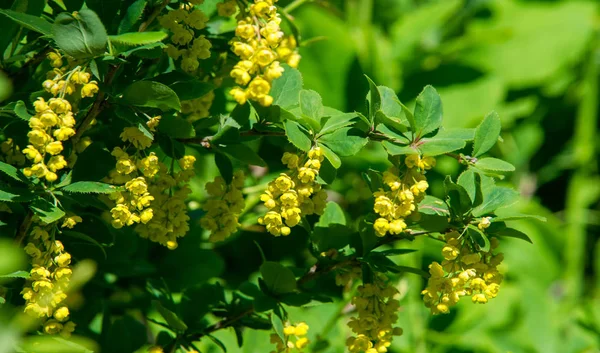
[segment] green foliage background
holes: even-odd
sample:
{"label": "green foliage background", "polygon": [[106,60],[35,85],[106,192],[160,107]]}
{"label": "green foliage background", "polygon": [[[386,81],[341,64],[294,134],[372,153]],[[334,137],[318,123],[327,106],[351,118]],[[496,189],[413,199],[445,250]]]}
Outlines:
{"label": "green foliage background", "polygon": [[[513,207],[520,212],[543,215],[548,222],[520,221],[510,225],[528,234],[535,244],[509,239],[502,241],[506,277],[498,298],[485,305],[460,304],[451,314],[432,317],[421,303],[422,278],[404,275],[399,284],[402,296],[399,325],[406,333],[395,339],[390,352],[597,352],[600,348],[600,186],[598,156],[600,35],[599,30],[599,5],[594,1],[441,0],[435,1],[399,0],[351,0],[343,1],[304,1],[292,12],[302,37],[300,69],[305,87],[320,92],[324,104],[343,111],[364,111],[364,97],[369,89],[364,73],[380,84],[394,88],[402,102],[412,102],[425,84],[433,84],[443,98],[445,127],[475,127],[486,113],[495,109],[502,119],[502,141],[491,153],[512,163],[518,170],[507,178],[519,188],[523,199]],[[72,243],[74,256],[93,258],[113,282],[110,290],[93,281],[84,288],[86,308],[73,314],[74,320],[93,321],[88,334],[95,337],[93,315],[107,305],[123,314],[106,336],[96,338],[111,352],[131,352],[145,342],[145,328],[126,314],[131,304],[153,306],[143,293],[147,285],[142,277],[150,274],[163,277],[172,292],[192,283],[213,289],[216,275],[224,279],[229,288],[236,288],[249,277],[256,279],[262,258],[257,242],[268,260],[305,268],[309,260],[298,255],[297,249],[306,243],[306,233],[282,239],[251,231],[257,215],[246,218],[246,231],[212,251],[204,247],[197,222],[176,252],[157,249],[133,234],[116,239],[104,256],[98,247]],[[387,162],[385,152],[374,143],[343,163],[331,188],[337,201],[353,220],[369,211],[371,194],[359,172],[369,168],[384,170]],[[336,319],[345,308],[338,302],[306,308],[290,308],[290,317],[310,324],[309,339],[317,342],[319,334],[329,342],[322,352],[343,352],[346,333],[345,320]],[[234,330],[223,330],[213,334],[232,352],[268,352],[273,348],[268,339],[269,331],[244,330],[244,347],[238,348]],[[426,239],[418,239],[406,246],[423,250],[399,257],[398,264],[423,268],[440,257],[438,244]],[[437,167],[428,177],[433,195],[443,189],[443,175],[458,176],[458,165],[446,157],[439,157]],[[271,166],[277,165],[283,146],[262,144],[258,153]],[[7,330],[0,330],[0,352],[8,352],[5,344],[18,336]],[[206,338],[199,346],[207,352],[218,352],[222,348]],[[0,98],[9,95],[8,78],[0,75]],[[215,167],[198,170],[204,181],[219,173]],[[193,184],[195,200],[205,199],[202,183]],[[188,314],[202,317],[210,308],[196,308]],[[104,239],[95,239],[104,245],[112,242],[109,228]],[[324,280],[319,291],[333,291]],[[2,311],[0,323],[14,313]],[[196,220],[203,214],[198,210],[190,216]],[[110,293],[109,305],[101,300]],[[156,291],[165,283],[155,283]]]}

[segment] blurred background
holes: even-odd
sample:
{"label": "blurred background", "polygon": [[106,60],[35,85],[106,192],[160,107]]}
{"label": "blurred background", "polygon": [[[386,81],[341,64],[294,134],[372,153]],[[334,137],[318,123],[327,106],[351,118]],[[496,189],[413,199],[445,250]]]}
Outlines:
{"label": "blurred background", "polygon": [[[422,305],[419,292],[424,284],[412,274],[400,279],[399,286],[403,296],[400,323],[406,334],[395,339],[390,352],[600,352],[600,219],[599,134],[600,5],[597,1],[427,0],[348,0],[304,2],[291,12],[302,36],[301,65],[305,87],[319,91],[325,104],[344,111],[364,110],[364,98],[368,88],[364,73],[378,84],[392,87],[404,103],[410,104],[426,84],[433,84],[442,96],[445,128],[475,127],[487,112],[497,110],[503,122],[502,142],[491,152],[513,163],[518,171],[505,178],[520,190],[523,199],[515,206],[521,212],[538,214],[547,218],[547,222],[520,221],[510,225],[531,236],[533,244],[507,238],[500,247],[506,258],[503,267],[506,276],[499,296],[485,305],[474,305],[466,301],[449,315],[432,317]],[[368,211],[370,195],[358,172],[371,168],[384,170],[386,164],[385,153],[370,146],[347,162],[338,173],[334,196],[354,218]],[[326,337],[331,345],[326,352],[342,352],[347,332],[344,319],[332,326],[326,319],[336,317],[338,303],[290,313],[293,320],[305,320],[311,325],[312,339],[318,334]],[[441,259],[439,249],[433,241],[420,239],[407,247],[422,247],[425,251],[402,257],[407,264],[425,267],[432,261]],[[459,165],[441,156],[432,177],[432,193],[441,190],[441,173],[459,174]],[[245,352],[270,351],[266,332],[247,333]],[[232,344],[227,347],[235,347],[233,333],[222,333]]]}

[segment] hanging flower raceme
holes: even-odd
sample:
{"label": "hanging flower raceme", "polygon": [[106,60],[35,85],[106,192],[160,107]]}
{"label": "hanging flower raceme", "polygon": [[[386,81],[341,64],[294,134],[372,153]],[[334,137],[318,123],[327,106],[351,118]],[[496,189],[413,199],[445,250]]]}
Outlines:
{"label": "hanging flower raceme", "polygon": [[280,28],[281,19],[274,4],[278,0],[258,0],[245,9],[245,15],[240,18],[235,31],[236,36],[231,42],[232,51],[241,59],[231,71],[230,75],[239,86],[232,89],[230,93],[239,104],[243,104],[248,100],[256,101],[265,106],[270,106],[274,100],[269,94],[273,80],[281,76],[284,70],[280,63],[286,63],[292,67],[297,67],[300,57],[296,49],[296,41],[292,37],[284,38],[284,34]]}
{"label": "hanging flower raceme", "polygon": [[441,251],[444,258],[443,263],[433,262],[429,267],[430,277],[426,288],[422,292],[424,302],[433,314],[448,313],[451,307],[457,304],[461,297],[470,296],[473,303],[484,303],[497,296],[503,277],[497,268],[503,259],[503,253],[493,254],[499,243],[497,238],[492,238],[490,250],[486,252],[476,250],[474,245],[465,236],[461,236],[458,232],[454,231],[445,235],[446,244]]}
{"label": "hanging flower raceme", "polygon": [[302,353],[302,350],[308,345],[309,341],[306,336],[310,326],[303,322],[301,322],[295,325],[286,324],[283,331],[285,340],[282,340],[277,333],[271,334],[270,339],[272,343],[276,345],[276,349],[270,353],[282,353],[295,352]]}
{"label": "hanging flower raceme", "polygon": [[199,61],[210,57],[210,50],[212,45],[208,39],[203,35],[196,35],[196,31],[205,28],[209,18],[199,9],[193,5],[202,3],[202,1],[190,1],[190,3],[182,4],[178,9],[172,10],[159,18],[160,25],[171,32],[170,43],[166,49],[166,53],[175,60],[181,59],[181,69],[189,73],[196,73],[200,64]]}
{"label": "hanging flower raceme", "polygon": [[243,195],[241,189],[244,185],[244,175],[242,171],[236,171],[230,184],[227,184],[223,178],[219,176],[215,178],[213,182],[206,183],[205,189],[211,197],[205,204],[203,208],[207,213],[202,217],[200,225],[210,231],[210,235],[209,240],[213,242],[222,241],[229,237],[232,234],[236,232],[239,226],[238,219],[245,206]]}
{"label": "hanging flower raceme", "polygon": [[[194,176],[193,165],[196,159],[192,156],[185,156],[178,161],[180,171],[169,170],[165,164],[160,161],[154,152],[146,153],[142,151],[152,145],[152,140],[135,127],[127,127],[121,135],[122,140],[133,145],[136,149],[133,156],[118,146],[113,149],[112,154],[117,160],[115,169],[110,172],[107,180],[110,184],[123,186],[122,190],[111,194],[109,198],[115,202],[111,210],[112,225],[116,228],[135,225],[135,231],[142,237],[161,244],[173,250],[177,247],[177,238],[184,236],[189,229],[187,210],[185,200],[192,190],[185,184]],[[148,121],[147,125],[153,132],[161,117],[155,117]]]}
{"label": "hanging flower raceme", "polygon": [[[75,127],[76,122],[71,101],[76,102],[83,97],[92,96],[99,90],[95,81],[89,81],[90,74],[81,70],[79,66],[69,70],[68,67],[61,68],[63,61],[59,53],[51,52],[48,56],[54,69],[48,73],[49,79],[43,83],[43,87],[54,96],[47,101],[40,97],[33,103],[36,113],[29,121],[30,130],[27,135],[29,143],[21,152],[31,161],[32,165],[23,169],[23,173],[28,177],[34,176],[49,183],[58,180],[58,172],[74,164],[77,151],[82,152],[89,144],[89,138],[81,142],[86,146],[76,145],[75,149],[67,159],[63,154],[64,143],[76,134]],[[79,96],[74,95],[79,91]]]}
{"label": "hanging flower raceme", "polygon": [[347,339],[346,344],[351,353],[381,353],[386,352],[391,343],[393,336],[402,335],[402,329],[397,327],[393,327],[398,318],[397,312],[399,308],[399,301],[392,298],[398,293],[397,289],[384,283],[381,279],[376,279],[375,283],[369,283],[359,286],[357,295],[353,297],[352,302],[355,306],[358,314],[357,317],[352,317],[348,325],[356,335]]}
{"label": "hanging flower raceme", "polygon": [[424,175],[425,171],[432,168],[435,164],[433,157],[426,157],[422,159],[418,154],[407,156],[405,160],[406,169],[402,170],[396,166],[391,168],[383,174],[383,181],[386,187],[374,193],[375,201],[374,210],[380,217],[375,220],[373,227],[377,236],[383,237],[387,234],[398,234],[405,230],[407,226],[405,219],[415,213],[418,203],[425,197],[425,192],[429,186]]}
{"label": "hanging flower raceme", "polygon": [[290,234],[291,228],[299,223],[302,215],[322,214],[326,204],[327,194],[316,181],[324,157],[321,148],[315,146],[304,157],[288,152],[284,153],[282,160],[293,172],[280,174],[276,179],[269,183],[266,191],[261,197],[268,212],[258,220],[260,224],[265,225],[268,231],[275,236],[281,235],[286,236]]}
{"label": "hanging flower raceme", "polygon": [[31,258],[32,268],[30,272],[30,277],[21,293],[25,301],[25,312],[33,317],[45,320],[43,324],[43,331],[48,334],[59,334],[64,337],[69,337],[74,330],[75,324],[69,320],[69,309],[65,304],[66,294],[72,272],[70,267],[71,255],[65,251],[63,244],[57,240],[52,240],[52,236],[48,232],[52,227],[37,224],[32,229],[29,235],[29,241],[25,247],[25,251]]}

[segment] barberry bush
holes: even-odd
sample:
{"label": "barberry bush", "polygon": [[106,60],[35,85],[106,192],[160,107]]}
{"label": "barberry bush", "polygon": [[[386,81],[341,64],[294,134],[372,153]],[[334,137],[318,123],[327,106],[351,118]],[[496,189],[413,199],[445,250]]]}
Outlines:
{"label": "barberry bush", "polygon": [[[235,351],[383,353],[397,351],[407,332],[413,341],[421,321],[454,316],[458,308],[500,306],[506,269],[502,245],[515,239],[531,243],[530,236],[513,226],[515,220],[545,221],[544,217],[513,209],[520,195],[506,177],[516,170],[501,154],[503,120],[492,103],[466,128],[444,122],[444,101],[436,89],[425,82],[411,100],[397,97],[399,85],[376,70],[349,80],[350,109],[327,106],[328,88],[303,82],[314,82],[315,70],[302,71],[303,49],[335,33],[312,33],[313,39],[303,39],[308,21],[299,23],[294,14],[306,6],[302,0],[280,4],[277,0],[225,1],[194,0],[78,1],[3,1],[0,79],[0,105],[0,352],[192,352]],[[465,109],[478,102],[464,100]],[[477,340],[466,332],[462,339]]]}

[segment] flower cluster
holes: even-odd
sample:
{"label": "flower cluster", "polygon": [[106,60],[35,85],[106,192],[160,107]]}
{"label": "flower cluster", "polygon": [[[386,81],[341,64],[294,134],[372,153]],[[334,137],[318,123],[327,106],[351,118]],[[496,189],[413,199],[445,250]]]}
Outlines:
{"label": "flower cluster", "polygon": [[346,344],[351,353],[357,353],[361,352],[372,353],[384,353],[391,344],[393,336],[402,334],[402,329],[397,327],[393,327],[398,318],[397,312],[399,308],[399,301],[392,298],[398,293],[397,289],[391,286],[384,284],[384,282],[378,279],[375,283],[369,283],[359,286],[357,295],[352,300],[352,304],[354,304],[358,313],[357,317],[352,317],[348,325],[356,335],[348,338]]}
{"label": "flower cluster", "polygon": [[374,193],[375,201],[374,210],[380,217],[375,220],[373,227],[377,236],[384,237],[387,233],[396,234],[402,233],[407,226],[405,219],[415,211],[419,202],[424,198],[425,192],[429,186],[424,175],[425,171],[432,168],[435,164],[435,159],[432,157],[421,158],[418,154],[406,156],[405,163],[407,169],[401,174],[400,168],[396,167],[391,168],[383,174],[383,181],[387,189],[381,189]]}
{"label": "flower cluster", "polygon": [[96,81],[90,81],[91,76],[89,72],[84,71],[78,66],[73,67],[73,63],[68,63],[63,67],[63,58],[59,52],[50,52],[47,56],[53,69],[47,73],[47,78],[42,84],[44,89],[55,97],[59,96],[72,95],[78,92],[81,98],[92,97],[98,92],[98,86]]}
{"label": "flower cluster", "polygon": [[181,112],[186,115],[186,119],[190,122],[194,122],[200,119],[205,118],[210,116],[209,111],[211,107],[215,97],[214,91],[211,91],[203,96],[195,99],[189,100],[185,100],[181,102]]}
{"label": "flower cluster", "polygon": [[208,39],[203,35],[196,35],[195,30],[200,30],[206,27],[209,18],[200,10],[193,6],[203,1],[190,1],[190,4],[183,4],[177,9],[170,11],[159,18],[160,25],[172,33],[170,38],[171,42],[166,49],[167,54],[175,60],[181,58],[181,69],[189,73],[195,73],[199,66],[199,61],[210,57],[210,49],[212,45]]}
{"label": "flower cluster", "polygon": [[362,271],[360,266],[353,266],[351,267],[343,267],[339,269],[336,274],[335,281],[337,286],[347,287],[355,280],[362,278]]}
{"label": "flower cluster", "polygon": [[490,239],[491,247],[488,252],[476,251],[473,245],[464,237],[454,230],[445,235],[446,244],[442,250],[444,261],[440,264],[434,261],[429,267],[431,276],[428,281],[427,287],[422,292],[424,302],[433,314],[448,313],[451,306],[456,305],[462,296],[471,296],[473,303],[485,303],[490,299],[497,296],[503,277],[499,272],[497,268],[503,259],[503,253],[493,254],[492,251],[498,247],[498,238]]}
{"label": "flower cluster", "polygon": [[209,240],[213,242],[222,241],[238,230],[239,225],[238,219],[245,206],[243,195],[241,189],[244,185],[244,175],[242,171],[236,171],[230,184],[227,184],[223,178],[219,176],[215,178],[213,182],[206,183],[205,189],[211,197],[205,204],[203,208],[206,212],[200,221],[201,226],[211,232]]}
{"label": "flower cluster", "polygon": [[112,221],[112,226],[118,229],[126,226],[130,226],[136,223],[147,223],[153,218],[153,210],[149,207],[154,198],[148,191],[148,186],[146,178],[154,177],[159,169],[159,162],[158,158],[154,153],[150,153],[147,157],[139,159],[130,155],[119,147],[115,147],[111,154],[117,159],[116,168],[111,171],[110,175],[112,183],[117,185],[124,184],[125,187],[123,191],[117,191],[111,194],[110,198],[115,201],[115,206],[111,209]]}
{"label": "flower cluster", "polygon": [[25,301],[25,312],[33,317],[46,319],[43,325],[44,332],[48,334],[59,334],[64,337],[69,337],[74,330],[75,324],[69,320],[69,309],[64,303],[67,297],[66,293],[72,272],[69,266],[71,262],[71,255],[65,251],[63,244],[57,240],[52,240],[47,228],[40,225],[35,225],[30,234],[30,241],[25,248],[25,252],[31,257],[32,267],[29,279],[26,286],[21,293]]}
{"label": "flower cluster", "polygon": [[[73,152],[68,161],[62,154],[64,148],[63,143],[75,135],[75,126],[76,122],[71,102],[63,97],[73,94],[79,89],[81,97],[92,96],[99,91],[95,81],[89,81],[90,74],[81,70],[79,66],[67,72],[67,68],[60,68],[63,64],[62,59],[57,52],[51,52],[48,56],[54,69],[49,74],[49,78],[43,83],[44,89],[55,96],[47,101],[40,96],[34,103],[36,114],[29,121],[28,146],[21,151],[32,163],[31,167],[24,168],[23,173],[28,177],[34,176],[40,179],[44,179],[49,182],[55,182],[58,178],[57,172],[74,164],[77,155]],[[89,144],[89,138],[80,144],[75,146],[75,152],[82,152]]]}
{"label": "flower cluster", "polygon": [[232,51],[241,59],[231,71],[230,75],[239,86],[232,89],[230,93],[239,104],[243,104],[248,100],[256,101],[265,106],[270,106],[274,99],[269,95],[272,81],[281,76],[284,70],[280,63],[284,62],[293,67],[297,67],[300,57],[296,49],[296,42],[293,37],[285,38],[280,28],[281,19],[274,4],[278,0],[256,0],[246,10],[246,17],[242,16],[238,22],[235,32],[236,36],[231,42]]}
{"label": "flower cluster", "polygon": [[189,217],[187,211],[186,199],[192,191],[187,184],[195,174],[194,167],[195,157],[187,155],[178,160],[180,171],[176,172],[168,170],[164,164],[160,162],[160,168],[157,174],[152,179],[148,189],[151,196],[155,197],[150,207],[153,212],[153,216],[151,220],[145,224],[141,223],[136,226],[135,231],[142,237],[161,244],[172,250],[178,247],[177,239],[184,236],[189,229]]}
{"label": "flower cluster", "polygon": [[[307,346],[309,342],[308,338],[306,337],[309,327],[306,323],[302,322],[295,325],[290,325],[288,322],[284,328],[284,332],[285,342],[280,338],[278,334],[274,333],[270,335],[270,342],[276,344],[276,350],[270,353],[286,353],[294,351],[297,349],[299,353],[301,353],[303,348]],[[292,342],[292,336],[295,340],[295,342]]]}
{"label": "flower cluster", "polygon": [[[195,160],[194,156],[185,156],[178,161],[180,171],[169,170],[158,158],[153,151],[142,156],[142,151],[151,145],[152,140],[135,127],[125,128],[121,135],[122,141],[131,143],[136,149],[135,153],[131,155],[118,146],[113,149],[112,154],[117,160],[116,167],[109,174],[108,182],[115,185],[124,185],[123,189],[110,195],[110,199],[114,201],[115,205],[111,210],[112,223],[113,227],[118,228],[136,225],[135,230],[140,236],[173,249],[177,248],[177,238],[184,236],[189,228],[187,210],[185,200],[192,190],[186,186],[177,186],[190,180],[194,174],[193,167]],[[147,123],[152,131],[160,118],[154,117]]]}
{"label": "flower cluster", "polygon": [[321,148],[315,147],[308,152],[307,158],[288,152],[283,154],[282,162],[295,171],[289,174],[283,173],[269,184],[265,193],[261,195],[261,200],[269,211],[258,220],[260,224],[265,225],[268,231],[275,236],[281,235],[286,236],[290,234],[290,228],[295,226],[301,221],[301,215],[322,214],[326,204],[327,194],[316,181],[324,157]]}

